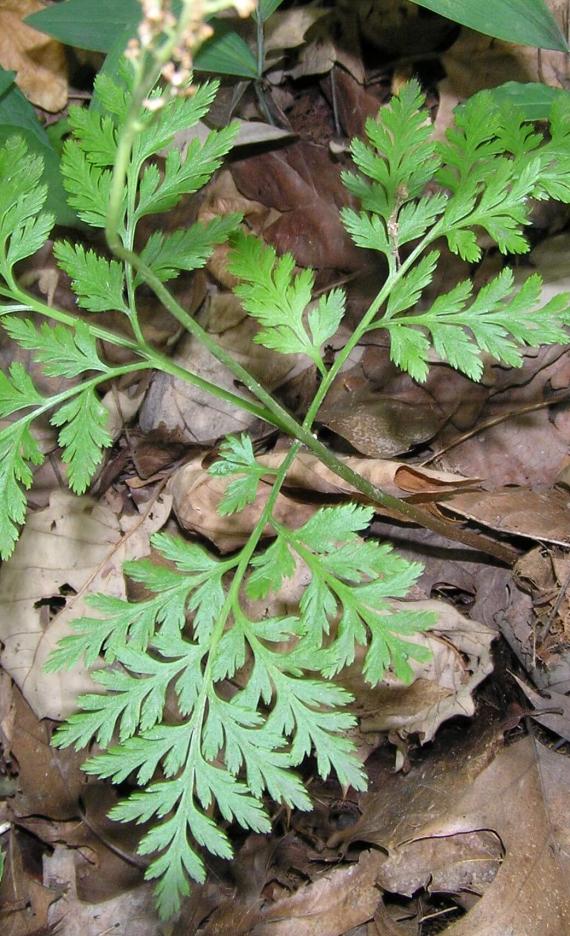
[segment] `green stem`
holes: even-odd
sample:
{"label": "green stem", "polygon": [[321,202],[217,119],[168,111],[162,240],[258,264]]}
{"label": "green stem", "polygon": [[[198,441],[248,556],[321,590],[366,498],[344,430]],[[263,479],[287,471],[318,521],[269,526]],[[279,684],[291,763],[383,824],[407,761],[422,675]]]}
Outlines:
{"label": "green stem", "polygon": [[277,472],[270,494],[255,526],[240,554],[239,560],[222,608],[212,632],[209,642],[208,657],[204,671],[202,684],[189,726],[191,737],[186,766],[180,779],[181,785],[184,789],[179,808],[183,810],[188,807],[195,793],[195,771],[202,757],[201,750],[202,736],[208,701],[214,685],[213,670],[216,660],[216,651],[224,634],[227,622],[238,600],[243,580],[255,551],[271,518],[280,490],[301,446],[299,442],[295,442],[284,459]]}
{"label": "green stem", "polygon": [[[82,321],[79,317],[48,305],[20,288],[17,282],[11,290],[12,297],[20,301],[21,305],[17,311],[32,311],[55,322],[74,328]],[[94,337],[120,347],[126,348],[135,352],[140,351],[137,342],[125,336],[120,335],[112,331],[89,322],[89,330]]]}
{"label": "green stem", "polygon": [[[149,346],[144,339],[142,346],[136,341],[89,322],[89,330],[97,338],[110,344],[131,350],[148,362],[146,366],[171,375],[195,386],[211,395],[249,412],[258,418],[286,431],[268,409],[229,391],[172,362],[171,359]],[[44,317],[73,328],[83,321],[76,315],[51,307],[25,292],[16,284],[11,292],[13,297],[19,299],[22,304],[8,308],[0,306],[0,312],[32,311]]]}
{"label": "green stem", "polygon": [[[136,225],[135,211],[136,205],[136,195],[140,170],[140,164],[138,162],[130,164],[127,176],[127,198],[125,243],[128,249],[133,250]],[[146,346],[146,341],[140,325],[136,301],[133,268],[130,264],[123,264],[124,269],[130,320],[134,335],[139,345]]]}
{"label": "green stem", "polygon": [[112,379],[149,368],[147,362],[134,362],[121,366],[112,368],[90,379],[74,385],[59,393],[49,398],[42,404],[36,407],[29,413],[9,425],[9,429],[18,424],[27,425],[40,416],[87,389],[94,389],[100,384]]}
{"label": "green stem", "polygon": [[[373,502],[390,511],[445,537],[484,552],[510,565],[519,557],[516,551],[472,532],[463,530],[406,501],[387,493],[364,478],[339,459],[304,425],[298,423],[253,377],[188,314],[153,272],[139,257],[119,244],[116,252],[118,257],[132,264],[171,314],[221,363],[228,368],[267,409],[271,414],[271,422],[280,426],[285,432],[305,445],[332,471]],[[387,280],[323,381],[309,409],[312,423],[331,385],[353,349],[390,293],[395,283],[415,261],[419,255],[437,234],[432,232],[416,249],[397,271]]]}

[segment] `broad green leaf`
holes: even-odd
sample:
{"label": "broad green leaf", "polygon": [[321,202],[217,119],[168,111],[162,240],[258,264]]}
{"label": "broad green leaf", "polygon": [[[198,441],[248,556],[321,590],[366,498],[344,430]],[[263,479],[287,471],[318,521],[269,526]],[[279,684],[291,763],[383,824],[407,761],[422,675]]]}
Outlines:
{"label": "broad green leaf", "polygon": [[14,82],[16,76],[16,72],[7,70],[0,68],[0,98],[7,91]]}
{"label": "broad green leaf", "polygon": [[52,145],[46,132],[39,120],[33,107],[13,82],[13,73],[0,70],[0,146],[12,137],[19,136],[25,141],[28,151],[41,157],[43,161],[43,170],[42,181],[47,187],[46,208],[54,214],[58,223],[70,226],[77,225],[77,217],[67,203],[60,170],[58,154]]}
{"label": "broad green leaf", "polygon": [[194,67],[196,71],[233,75],[248,79],[255,79],[259,78],[256,59],[246,43],[240,36],[224,23],[217,21],[214,26],[214,35],[201,46],[194,59]]}
{"label": "broad green leaf", "polygon": [[[259,0],[259,12],[261,16],[262,22],[264,22],[280,7],[284,0]],[[258,14],[256,9],[252,16],[257,19]]]}
{"label": "broad green leaf", "polygon": [[514,43],[564,52],[568,52],[568,46],[559,26],[544,0],[412,0],[417,4],[463,25],[488,35]]}
{"label": "broad green leaf", "polygon": [[488,91],[495,105],[516,112],[522,120],[529,121],[548,120],[554,101],[560,98],[568,98],[569,92],[564,89],[551,87],[537,82],[522,83],[524,82],[509,81]]}
{"label": "broad green leaf", "polygon": [[25,21],[36,30],[47,34],[70,46],[100,52],[108,52],[112,48],[118,33],[127,30],[134,35],[142,14],[139,0],[66,0],[60,3],[51,5],[45,9],[28,16]]}

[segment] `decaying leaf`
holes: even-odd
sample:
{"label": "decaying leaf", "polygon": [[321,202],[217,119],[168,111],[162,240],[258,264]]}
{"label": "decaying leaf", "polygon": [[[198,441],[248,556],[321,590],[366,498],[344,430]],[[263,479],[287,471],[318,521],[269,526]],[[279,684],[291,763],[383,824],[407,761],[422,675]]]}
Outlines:
{"label": "decaying leaf", "polygon": [[357,391],[347,394],[345,400],[336,398],[319,411],[317,421],[348,441],[358,452],[373,457],[387,458],[405,453],[415,446],[430,439],[438,432],[446,418],[432,399],[423,406],[390,396]]}
{"label": "decaying leaf", "polygon": [[565,546],[570,545],[570,494],[563,489],[551,488],[544,490],[534,490],[527,488],[506,488],[484,494],[460,493],[451,498],[445,505],[452,511],[498,531],[537,540]]}
{"label": "decaying leaf", "polygon": [[0,638],[3,644],[1,664],[10,674],[38,717],[62,718],[74,709],[77,695],[93,686],[85,669],[79,666],[69,672],[45,673],[42,666],[61,638],[71,632],[70,621],[88,612],[84,601],[88,593],[98,590],[117,597],[125,597],[125,583],[121,569],[123,561],[142,557],[150,552],[149,537],[165,523],[170,509],[170,498],[159,499],[146,516],[118,518],[113,510],[86,497],[78,498],[63,492],[54,492],[45,510],[31,514],[11,561],[0,568]]}
{"label": "decaying leaf", "polygon": [[254,229],[280,253],[291,251],[300,266],[322,269],[337,269],[348,271],[362,270],[369,260],[366,251],[355,247],[341,224],[339,210],[347,202],[347,194],[341,183],[338,167],[324,148],[305,141],[300,141],[279,150],[252,156],[232,163],[231,171],[239,191],[249,199],[260,202],[280,213],[277,219]]}
{"label": "decaying leaf", "polygon": [[282,55],[284,50],[294,48],[304,43],[306,33],[323,17],[328,15],[329,11],[313,7],[299,7],[288,10],[275,12],[267,21],[265,39],[265,49],[272,62],[277,57]]}
{"label": "decaying leaf", "polygon": [[[534,709],[530,716],[539,723],[565,740],[570,741],[570,697],[565,694],[551,690],[541,695],[525,682],[514,675],[517,683],[528,699]],[[544,710],[549,710],[544,714],[540,714]]]}
{"label": "decaying leaf", "polygon": [[37,31],[22,21],[29,15],[45,8],[39,0],[3,0],[0,4],[0,64],[4,69],[16,71],[16,82],[24,93],[34,105],[50,112],[57,112],[66,106],[68,91],[66,54],[62,45],[45,34]]}
{"label": "decaying leaf", "polygon": [[[208,538],[224,551],[236,548],[247,539],[269,494],[270,485],[261,483],[255,502],[239,513],[223,518],[218,514],[217,507],[228,482],[225,478],[212,476],[202,465],[201,455],[177,470],[169,483],[168,490],[172,494],[175,513],[180,524],[184,529],[198,533]],[[342,459],[346,464],[389,493],[402,496],[408,493],[435,494],[467,486],[473,483],[460,476],[381,459],[369,459],[350,456]],[[287,520],[287,524],[302,525],[319,505],[295,499],[299,492],[308,491],[326,495],[353,494],[355,490],[322,464],[316,457],[309,453],[302,453],[297,457],[288,474],[284,488],[278,497],[274,516]],[[282,452],[273,452],[260,457],[260,462],[270,468],[278,467],[284,456]],[[269,526],[266,533],[271,534]]]}
{"label": "decaying leaf", "polygon": [[2,928],[3,936],[29,936],[34,933],[47,932],[49,908],[61,896],[62,882],[54,887],[44,886],[36,877],[30,869],[25,867],[22,840],[15,829],[11,829],[5,859],[5,869],[0,884],[0,903],[2,918]]}
{"label": "decaying leaf", "polygon": [[319,936],[339,936],[371,918],[379,902],[379,894],[376,882],[378,858],[374,851],[364,851],[356,864],[328,872],[313,883],[298,889],[292,896],[268,905],[260,912],[254,932],[258,936]]}
{"label": "decaying leaf", "polygon": [[51,733],[49,724],[44,720],[38,719],[19,691],[14,689],[15,722],[16,728],[11,739],[9,751],[18,764],[18,789],[10,804],[16,817],[38,815],[56,820],[76,818],[78,814],[78,802],[87,781],[80,768],[85,756],[72,750],[58,751],[51,746]]}
{"label": "decaying leaf", "polygon": [[[364,795],[361,802],[362,818],[344,832],[337,833],[329,844],[362,841],[375,844],[388,852],[387,858],[378,851],[378,882],[392,892],[408,893],[421,886],[432,892],[451,893],[459,902],[464,892],[469,912],[446,930],[452,936],[535,936],[540,931],[565,936],[570,922],[570,901],[565,883],[568,872],[568,798],[570,794],[570,775],[566,758],[535,744],[530,737],[497,752],[498,735],[492,730],[474,740],[473,733],[452,745],[447,738],[445,751],[435,749],[405,776],[384,774],[380,779],[378,789]],[[484,895],[473,905],[472,892]]]}
{"label": "decaying leaf", "polygon": [[49,923],[55,927],[59,926],[66,936],[83,936],[87,933],[101,936],[105,933],[127,933],[131,936],[163,936],[165,931],[158,920],[153,906],[152,885],[148,882],[134,889],[125,891],[117,897],[97,903],[85,903],[77,897],[75,850],[62,845],[56,845],[52,854],[44,858],[44,882],[50,886],[65,885],[65,892],[61,899],[50,908]]}
{"label": "decaying leaf", "polygon": [[[432,740],[439,726],[446,720],[458,715],[471,716],[475,712],[474,690],[492,671],[491,645],[497,633],[482,623],[468,619],[446,602],[435,600],[413,601],[414,610],[435,612],[438,622],[428,633],[415,635],[411,640],[428,646],[432,656],[425,664],[410,660],[414,673],[414,681],[406,687],[389,675],[378,688],[372,690],[364,684],[359,667],[353,665],[339,680],[356,696],[361,731],[381,732],[396,731],[402,739],[417,733],[422,744]],[[395,607],[410,608],[410,603],[396,603]]]}

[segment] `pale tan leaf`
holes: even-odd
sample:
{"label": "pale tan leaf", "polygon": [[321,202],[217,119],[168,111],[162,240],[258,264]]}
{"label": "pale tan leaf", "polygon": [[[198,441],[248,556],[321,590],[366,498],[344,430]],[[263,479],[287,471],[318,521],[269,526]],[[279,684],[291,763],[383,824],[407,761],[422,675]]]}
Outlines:
{"label": "pale tan leaf", "polygon": [[[69,672],[45,673],[43,665],[61,638],[72,632],[71,620],[90,613],[85,602],[87,594],[97,591],[123,599],[126,594],[122,566],[124,561],[141,557],[150,552],[149,536],[165,523],[170,509],[170,497],[164,496],[151,507],[146,517],[120,519],[110,508],[87,497],[78,498],[64,492],[54,492],[47,508],[31,514],[11,560],[0,568],[0,636],[3,646],[1,661],[38,717],[64,718],[75,708],[77,695],[94,687],[87,671],[79,665]],[[51,618],[50,607],[63,603],[64,607]]]}
{"label": "pale tan leaf", "polygon": [[68,94],[67,73],[67,63],[64,47],[58,42],[24,23],[23,19],[29,15],[44,9],[44,4],[36,0],[3,0],[0,4],[0,64],[4,69],[16,71],[16,83],[33,104],[54,114],[66,106]]}
{"label": "pale tan leaf", "polygon": [[[270,491],[269,484],[261,483],[255,503],[239,513],[223,519],[218,513],[217,508],[228,482],[228,478],[212,477],[202,465],[202,458],[198,457],[182,467],[173,475],[168,488],[179,523],[184,529],[199,533],[208,538],[224,551],[236,548],[245,542],[257,520]],[[307,520],[320,505],[299,501],[299,492],[306,491],[330,495],[353,495],[355,490],[309,453],[301,453],[295,460],[287,476],[283,491],[278,496],[274,513],[277,519],[297,527]],[[452,490],[473,483],[461,476],[382,459],[368,459],[350,456],[342,459],[344,463],[387,492],[399,496],[412,492],[428,494]],[[278,468],[284,457],[284,452],[273,452],[259,457],[260,462],[270,468]],[[269,536],[272,530],[268,527],[266,532]]]}

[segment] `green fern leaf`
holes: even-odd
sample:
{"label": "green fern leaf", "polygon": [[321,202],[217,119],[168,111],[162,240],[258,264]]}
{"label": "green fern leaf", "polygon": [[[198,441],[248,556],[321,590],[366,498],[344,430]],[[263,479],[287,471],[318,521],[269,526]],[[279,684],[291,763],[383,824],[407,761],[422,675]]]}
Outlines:
{"label": "green fern leaf", "polygon": [[255,501],[259,484],[264,476],[275,474],[275,469],[269,469],[256,461],[250,437],[243,433],[240,437],[228,436],[222,444],[219,451],[220,458],[210,466],[209,473],[214,476],[240,475],[228,483],[218,509],[219,513],[224,516],[243,510],[245,506]]}
{"label": "green fern leaf", "polygon": [[65,188],[68,194],[69,204],[76,210],[79,217],[92,227],[104,228],[106,224],[106,214],[110,198],[111,184],[111,171],[92,164],[76,141],[68,139],[64,145],[61,163],[61,169]]}
{"label": "green fern leaf", "polygon": [[47,186],[40,182],[44,167],[41,157],[29,154],[26,145],[20,137],[11,137],[0,149],[0,177],[2,181],[0,188],[0,274],[6,279],[10,278],[13,265],[36,252],[44,244],[55,221],[53,215],[42,211],[47,195]]}
{"label": "green fern leaf", "polygon": [[[514,278],[511,270],[506,268],[480,291],[474,301],[468,305],[472,292],[472,282],[465,281],[446,294],[440,295],[427,312],[402,318],[395,317],[384,323],[391,336],[391,357],[396,364],[420,381],[427,376],[429,351],[431,344],[442,359],[474,380],[480,379],[483,367],[479,353],[486,352],[498,361],[515,368],[522,365],[521,346],[537,347],[543,344],[564,343],[567,339],[566,323],[570,304],[570,294],[560,294],[555,300],[539,308],[542,282],[538,274],[531,275],[518,291],[514,293]],[[431,342],[426,339],[425,334],[430,334]],[[423,334],[417,331],[418,326],[423,329]]]}
{"label": "green fern leaf", "polygon": [[[182,271],[190,271],[201,268],[205,265],[216,246],[226,242],[230,234],[235,231],[242,218],[241,214],[233,213],[214,219],[206,224],[198,222],[188,228],[175,231],[169,235],[158,231],[151,235],[140,254],[144,262],[162,282],[173,279]],[[134,279],[136,284],[140,284],[142,280],[140,275]]]}
{"label": "green fern leaf", "polygon": [[45,399],[36,389],[31,378],[21,363],[15,361],[9,368],[10,379],[0,371],[0,418],[4,418],[21,409],[44,404]]}
{"label": "green fern leaf", "polygon": [[100,168],[111,168],[115,160],[117,148],[117,129],[114,121],[110,115],[102,114],[92,108],[74,106],[69,109],[68,120],[75,140],[84,152],[89,163]]}
{"label": "green fern leaf", "polygon": [[65,241],[59,241],[54,244],[53,252],[58,264],[72,279],[72,287],[82,308],[92,312],[117,311],[128,313],[128,307],[125,302],[124,293],[124,274],[122,265],[114,260],[107,260],[91,250],[86,250],[80,245],[73,245]]}
{"label": "green fern leaf", "polygon": [[169,146],[177,133],[190,130],[206,115],[212,105],[219,88],[219,81],[209,81],[194,87],[192,95],[186,97],[182,95],[168,99],[168,94],[162,91],[155,91],[151,97],[169,101],[156,115],[147,112],[143,117],[143,127],[135,142],[134,161],[140,163]]}
{"label": "green fern leaf", "polygon": [[5,316],[2,320],[2,326],[13,340],[21,347],[32,352],[35,360],[42,364],[44,373],[49,376],[61,376],[72,378],[89,371],[110,372],[110,367],[100,359],[97,349],[96,340],[85,323],[78,322],[74,329],[59,324],[51,325],[44,323],[38,328],[31,320],[12,316]]}
{"label": "green fern leaf", "polygon": [[334,290],[320,300],[315,308],[305,315],[311,300],[315,274],[308,269],[294,275],[294,258],[288,253],[277,259],[275,250],[253,237],[240,232],[234,236],[228,265],[230,271],[241,280],[233,291],[242,301],[244,308],[262,327],[253,340],[282,354],[301,353],[311,358],[323,373],[321,346],[336,330],[344,312],[345,297],[341,290]]}
{"label": "green fern leaf", "polygon": [[36,442],[30,432],[25,419],[0,430],[0,557],[5,560],[11,556],[19,535],[19,526],[24,523],[26,512],[26,499],[24,491],[32,486],[33,477],[30,465],[39,465],[45,460]]}
{"label": "green fern leaf", "polygon": [[63,460],[68,466],[70,487],[76,494],[82,494],[87,489],[102,458],[102,449],[111,446],[113,441],[107,429],[108,412],[100,402],[93,390],[89,388],[82,391],[58,409],[50,420],[53,425],[61,428],[57,439],[63,450]]}
{"label": "green fern leaf", "polygon": [[150,213],[159,213],[175,207],[183,195],[192,194],[202,187],[219,167],[223,158],[231,149],[238,127],[236,123],[218,131],[211,131],[205,141],[193,140],[188,147],[184,156],[176,149],[170,150],[167,155],[162,180],[155,166],[151,165],[143,172],[136,214],[137,220]]}

